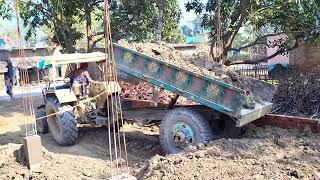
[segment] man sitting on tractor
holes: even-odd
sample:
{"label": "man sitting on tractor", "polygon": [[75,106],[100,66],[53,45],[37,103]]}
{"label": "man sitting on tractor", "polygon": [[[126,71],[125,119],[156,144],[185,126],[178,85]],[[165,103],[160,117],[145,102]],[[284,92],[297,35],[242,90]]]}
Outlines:
{"label": "man sitting on tractor", "polygon": [[84,78],[88,84],[94,82],[91,78],[89,73],[87,69],[88,69],[88,64],[86,63],[81,63],[79,68],[74,71],[70,74],[71,84],[72,86],[75,80],[81,80],[81,82]]}
{"label": "man sitting on tractor", "polygon": [[70,84],[71,86],[74,90],[76,95],[87,96],[88,96],[89,92],[88,91],[88,86],[89,84],[94,82],[90,76],[90,75],[87,69],[88,69],[88,64],[86,63],[81,63],[79,68],[74,71],[69,75],[70,77]]}

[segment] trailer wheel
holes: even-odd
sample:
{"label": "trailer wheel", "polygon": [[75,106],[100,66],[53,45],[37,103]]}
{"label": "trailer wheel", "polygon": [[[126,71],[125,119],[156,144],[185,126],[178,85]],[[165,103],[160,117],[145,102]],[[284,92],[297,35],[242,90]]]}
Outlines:
{"label": "trailer wheel", "polygon": [[213,139],[213,135],[212,130],[208,122],[197,112],[190,109],[184,108],[178,108],[180,109],[173,110],[167,114],[161,123],[160,128],[160,142],[164,151],[169,154],[173,154],[178,153],[182,151],[186,148],[191,145],[197,145],[197,144],[209,141]]}
{"label": "trailer wheel", "polygon": [[[48,116],[47,120],[49,127],[50,130],[53,136],[57,143],[63,146],[67,146],[75,144],[78,134],[77,122],[75,118],[74,113],[71,108],[67,105],[61,105],[56,97],[48,97],[46,107],[46,111]],[[56,115],[51,116],[49,115],[51,114],[55,114]],[[60,112],[57,114],[54,113]]]}
{"label": "trailer wheel", "polygon": [[[36,119],[37,119],[36,121],[37,131],[42,134],[44,134],[48,133],[48,124],[46,116],[45,118],[46,114],[46,113],[44,109],[42,109],[36,112]],[[39,119],[40,118],[42,119]]]}

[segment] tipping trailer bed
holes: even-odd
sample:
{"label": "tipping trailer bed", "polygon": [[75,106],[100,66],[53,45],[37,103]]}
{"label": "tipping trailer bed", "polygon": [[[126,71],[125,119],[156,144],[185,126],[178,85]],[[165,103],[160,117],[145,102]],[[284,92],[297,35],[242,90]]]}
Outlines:
{"label": "tipping trailer bed", "polygon": [[190,99],[200,104],[216,110],[220,112],[228,115],[237,119],[236,125],[240,127],[257,119],[267,114],[271,111],[272,104],[267,102],[256,102],[254,109],[245,109],[243,105],[245,97],[243,90],[215,79],[203,76],[157,59],[130,49],[114,44],[114,52],[115,60],[117,64],[117,68],[131,75],[172,92]]}

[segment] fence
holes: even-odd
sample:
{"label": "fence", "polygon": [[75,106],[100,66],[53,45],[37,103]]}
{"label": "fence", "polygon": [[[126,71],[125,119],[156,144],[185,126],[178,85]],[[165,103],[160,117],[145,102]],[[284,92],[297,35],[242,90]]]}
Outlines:
{"label": "fence", "polygon": [[261,80],[274,84],[275,83],[275,79],[270,76],[269,73],[268,69],[268,65],[265,65],[258,64],[254,65],[239,65],[234,67],[234,70],[238,71],[241,75],[247,76]]}

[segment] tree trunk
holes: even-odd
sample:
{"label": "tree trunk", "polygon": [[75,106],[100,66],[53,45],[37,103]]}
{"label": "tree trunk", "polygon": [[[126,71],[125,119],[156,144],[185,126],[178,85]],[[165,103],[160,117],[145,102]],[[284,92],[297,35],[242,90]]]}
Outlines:
{"label": "tree trunk", "polygon": [[87,52],[89,53],[93,51],[94,42],[93,39],[92,25],[91,14],[91,7],[90,9],[87,3],[85,3],[85,8],[84,6],[85,13],[86,25],[87,41]]}
{"label": "tree trunk", "polygon": [[[75,49],[73,45],[72,35],[65,34],[69,32],[64,31],[63,33],[63,36],[65,44],[65,48],[68,54],[69,53],[74,53]],[[68,38],[69,37],[71,38]]]}
{"label": "tree trunk", "polygon": [[164,24],[164,2],[161,0],[156,0],[156,2],[158,9],[158,16],[155,29],[155,42],[161,42],[162,38],[162,35],[161,35]]}
{"label": "tree trunk", "polygon": [[210,51],[213,61],[217,63],[221,63],[221,61],[224,55],[224,46],[221,37],[222,37],[221,32],[221,22],[220,5],[220,0],[215,0],[216,7],[215,12],[215,30],[213,38],[212,36],[211,47]]}

